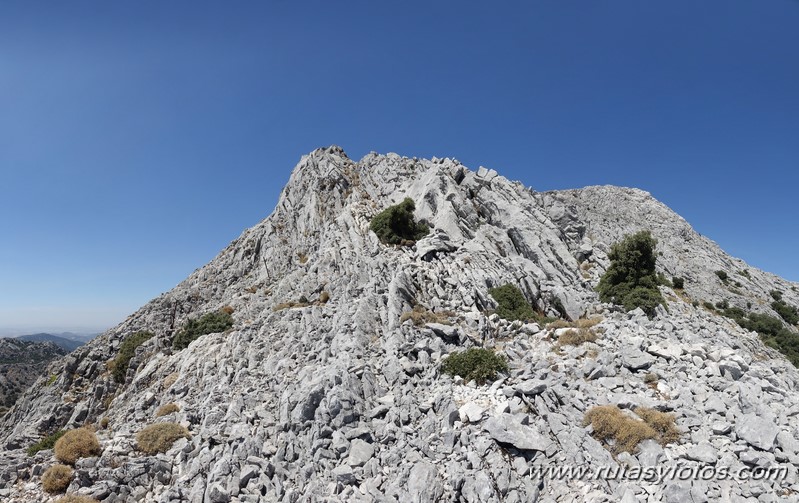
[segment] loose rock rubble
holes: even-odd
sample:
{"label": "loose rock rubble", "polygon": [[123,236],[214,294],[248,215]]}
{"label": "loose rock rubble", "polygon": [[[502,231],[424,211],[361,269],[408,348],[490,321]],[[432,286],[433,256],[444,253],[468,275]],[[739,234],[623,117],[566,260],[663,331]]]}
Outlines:
{"label": "loose rock rubble", "polygon": [[[792,304],[799,304],[796,285],[745,265],[693,231],[685,221],[642,191],[607,186],[541,194],[482,167],[474,173],[450,158],[426,160],[370,154],[356,164],[335,146],[306,155],[294,170],[273,214],[238,238],[213,261],[103,335],[49,367],[59,377],[50,385],[42,378],[0,422],[0,497],[5,501],[52,501],[41,489],[40,476],[55,461],[49,449],[30,457],[23,450],[46,432],[94,423],[104,451],[99,457],[79,460],[68,491],[108,502],[411,501],[519,502],[588,501],[797,501],[799,453],[799,374],[791,364],[731,321],[692,304],[690,300],[749,302],[768,313],[768,292],[778,288]],[[668,304],[651,320],[638,310],[628,313],[598,301],[593,288],[608,264],[609,246],[624,234],[650,228],[659,242],[659,272],[686,278],[685,293],[661,287]],[[647,439],[635,453],[612,454],[583,423],[587,409],[608,403],[629,411],[640,405],[675,414],[681,441],[665,445]],[[486,316],[495,305],[487,290],[506,283],[516,284],[540,312],[565,318],[600,317],[596,341],[576,346],[558,345],[555,329]],[[543,476],[541,470],[547,466],[609,468],[709,466],[719,468],[785,467],[785,478],[765,481]],[[368,229],[371,215],[410,196],[432,233],[411,247],[384,246]],[[440,363],[451,352],[474,346],[491,348],[508,357],[509,373],[482,385],[440,373]],[[227,332],[202,336],[183,351],[171,350],[171,338],[186,320],[227,305],[234,309],[235,326]],[[136,450],[135,434],[150,423],[178,422],[192,433],[163,454],[146,455]],[[106,367],[124,338],[141,329],[157,334],[137,349],[124,384],[117,384]],[[738,294],[720,284],[714,270],[748,271]],[[413,319],[401,320],[415,305],[437,314],[437,321],[415,325]],[[172,402],[180,409],[156,419],[155,410]]]}

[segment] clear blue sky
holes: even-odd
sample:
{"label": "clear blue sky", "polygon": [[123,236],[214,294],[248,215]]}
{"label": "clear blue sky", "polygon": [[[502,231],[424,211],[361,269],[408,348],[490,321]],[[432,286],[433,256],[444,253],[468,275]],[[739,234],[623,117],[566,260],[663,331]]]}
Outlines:
{"label": "clear blue sky", "polygon": [[474,169],[483,164],[539,190],[610,184],[645,188],[730,253],[793,280],[799,280],[796,194],[799,176],[799,2],[790,0],[554,1],[301,2],[103,1],[35,2],[26,0],[0,2],[0,327],[81,329],[109,327],[201,266],[244,230],[269,214],[298,157],[317,147],[338,143],[355,160],[372,150],[414,156],[452,156]]}

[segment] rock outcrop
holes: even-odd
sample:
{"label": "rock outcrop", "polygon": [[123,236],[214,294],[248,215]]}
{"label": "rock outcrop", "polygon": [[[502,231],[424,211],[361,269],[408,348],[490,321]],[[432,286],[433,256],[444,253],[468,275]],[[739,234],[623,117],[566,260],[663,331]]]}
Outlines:
{"label": "rock outcrop", "polygon": [[[99,457],[79,460],[69,490],[107,502],[408,501],[771,501],[797,499],[799,451],[799,373],[785,358],[735,323],[690,301],[722,302],[770,313],[770,291],[779,290],[788,304],[799,305],[798,286],[733,259],[644,191],[607,187],[540,193],[483,168],[473,172],[451,158],[427,160],[372,154],[355,163],[335,146],[302,157],[272,214],[229,245],[214,260],[104,334],[59,361],[54,383],[38,382],[0,422],[0,497],[10,501],[49,501],[41,490],[40,475],[53,462],[51,450],[28,457],[23,449],[49,432],[94,423],[104,451]],[[599,302],[594,287],[608,264],[609,247],[625,234],[649,228],[659,244],[658,272],[685,278],[685,292],[660,287],[669,304],[652,318]],[[628,411],[640,406],[675,414],[681,440],[664,446],[648,439],[633,453],[612,454],[583,423],[586,412],[595,405],[616,405]],[[575,346],[557,344],[557,332],[535,323],[508,322],[486,312],[497,307],[487,290],[508,283],[516,284],[538,312],[571,320],[595,316],[597,341]],[[784,469],[781,477],[758,481],[722,478],[550,476],[546,467],[611,469],[701,467],[749,473],[755,467]],[[370,217],[409,196],[415,200],[417,217],[430,225],[431,233],[411,247],[384,246],[369,229]],[[511,370],[483,386],[440,373],[441,360],[454,351],[475,346],[492,348],[506,356]],[[233,329],[202,336],[181,351],[172,350],[170,340],[187,320],[224,307],[233,309]],[[164,453],[149,455],[136,450],[136,434],[149,424],[169,421],[188,427],[192,437],[178,440]],[[143,329],[156,334],[137,349],[123,383],[116,383],[107,367],[125,337]],[[436,322],[416,324],[405,315],[414,308],[430,313]],[[156,418],[156,409],[172,402],[180,409]],[[716,270],[726,270],[733,280],[722,284]]]}

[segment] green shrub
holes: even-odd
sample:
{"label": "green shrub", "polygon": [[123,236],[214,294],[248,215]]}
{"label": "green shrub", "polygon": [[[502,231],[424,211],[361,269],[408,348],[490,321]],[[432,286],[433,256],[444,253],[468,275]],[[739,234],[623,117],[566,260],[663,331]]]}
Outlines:
{"label": "green shrub", "polygon": [[728,279],[728,275],[725,271],[721,270],[716,270],[715,273],[719,279],[723,282],[726,282]]}
{"label": "green shrub", "polygon": [[684,289],[684,278],[680,277],[673,277],[672,280],[672,284],[674,289]]}
{"label": "green shrub", "polygon": [[787,328],[779,318],[765,314],[746,312],[742,309],[735,307],[724,309],[721,314],[736,321],[742,327],[751,331],[757,332],[765,344],[779,351],[795,366],[799,367],[799,334]]}
{"label": "green shrub", "polygon": [[448,374],[461,377],[467,381],[474,380],[480,383],[495,379],[497,372],[508,372],[508,367],[507,362],[504,356],[495,354],[493,351],[482,348],[471,348],[464,351],[451,353],[444,361],[442,365],[442,371]]}
{"label": "green shrub", "polygon": [[428,234],[429,230],[428,226],[416,222],[413,215],[415,208],[415,202],[410,198],[405,198],[401,203],[387,208],[373,217],[370,223],[370,228],[384,244],[401,244],[420,239]]}
{"label": "green shrub", "polygon": [[26,451],[29,456],[33,456],[38,452],[42,450],[49,449],[53,449],[55,444],[66,432],[62,430],[59,430],[49,435],[37,442],[30,446]]}
{"label": "green shrub", "polygon": [[169,450],[175,441],[181,438],[190,438],[190,434],[186,428],[176,423],[156,423],[146,427],[136,435],[137,445],[137,449],[148,454],[164,453]]}
{"label": "green shrub", "polygon": [[148,331],[140,331],[126,338],[121,345],[117,356],[113,361],[111,365],[111,369],[114,379],[119,383],[124,383],[129,365],[130,360],[133,358],[136,349],[146,341],[153,337],[152,333]]}
{"label": "green shrub", "polygon": [[173,337],[173,347],[176,349],[184,349],[193,341],[203,335],[223,332],[233,326],[233,317],[227,312],[221,310],[207,313],[198,319],[192,319],[188,320],[184,327]]}
{"label": "green shrub", "polygon": [[634,234],[626,236],[623,240],[613,245],[609,254],[611,263],[608,269],[602,277],[597,287],[600,298],[603,302],[610,302],[622,305],[628,311],[640,307],[649,317],[653,316],[657,305],[661,305],[665,303],[658,288],[659,280],[655,269],[656,259],[655,248],[657,243],[648,230]]}
{"label": "green shrub", "polygon": [[784,320],[791,325],[796,325],[799,321],[799,310],[794,306],[788,304],[781,300],[777,300],[772,303],[771,306],[780,316]]}
{"label": "green shrub", "polygon": [[782,300],[782,292],[777,290],[771,290],[770,293],[771,297],[776,301],[778,301]]}
{"label": "green shrub", "polygon": [[498,305],[495,313],[502,318],[508,320],[518,320],[525,321],[535,317],[535,313],[521,291],[515,286],[511,284],[506,284],[502,286],[490,289],[489,294],[497,301]]}

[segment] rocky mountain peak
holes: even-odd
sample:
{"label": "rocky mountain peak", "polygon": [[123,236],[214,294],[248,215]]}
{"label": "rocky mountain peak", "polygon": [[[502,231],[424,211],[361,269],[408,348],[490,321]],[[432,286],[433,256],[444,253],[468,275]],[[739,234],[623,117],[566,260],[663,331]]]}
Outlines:
{"label": "rocky mountain peak", "polygon": [[[103,454],[80,462],[67,491],[106,501],[571,501],[658,501],[697,495],[744,500],[766,494],[781,497],[799,492],[796,477],[799,448],[796,369],[757,335],[702,303],[734,305],[773,315],[772,292],[778,291],[787,305],[799,305],[797,286],[732,258],[645,191],[607,186],[539,193],[484,167],[472,171],[452,158],[421,159],[372,153],[355,162],[334,145],[301,157],[270,216],[245,232],[205,266],[101,336],[51,366],[52,382],[40,380],[0,422],[0,444],[5,449],[0,494],[12,501],[46,500],[39,479],[54,457],[48,449],[30,457],[23,450],[50,432],[95,424]],[[659,287],[667,302],[653,317],[600,302],[594,288],[608,265],[611,244],[638,230],[649,230],[658,242],[658,274],[684,279],[684,288]],[[745,482],[555,478],[536,475],[545,466],[677,466],[683,463],[744,468],[756,466],[790,467],[790,477],[759,486]],[[621,452],[584,422],[596,406],[613,406],[629,419],[656,412],[673,415],[678,441],[644,441],[630,452]],[[369,228],[373,216],[408,197],[415,201],[415,217],[429,226],[430,233],[409,246],[384,245]],[[444,360],[469,348],[487,349],[507,360],[507,369],[485,384],[442,372]],[[499,307],[491,289],[509,284],[517,288],[539,321],[506,321],[491,312]],[[171,346],[176,333],[203,325],[203,318],[222,309],[232,315],[232,327],[199,335],[183,350]],[[144,448],[141,434],[148,426],[175,423],[188,431],[159,453]],[[547,327],[544,316],[561,320]]]}

